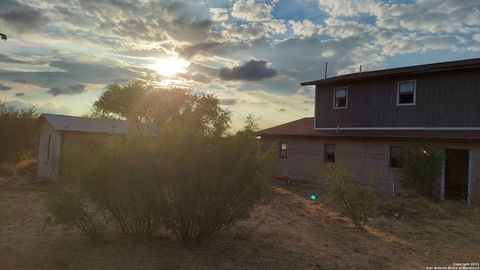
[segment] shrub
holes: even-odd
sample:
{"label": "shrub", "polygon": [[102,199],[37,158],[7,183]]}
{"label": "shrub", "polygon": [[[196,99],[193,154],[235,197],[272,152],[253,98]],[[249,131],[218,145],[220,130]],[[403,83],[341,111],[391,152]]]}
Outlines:
{"label": "shrub", "polygon": [[429,198],[433,198],[433,187],[435,182],[438,181],[441,171],[442,155],[439,150],[427,147],[417,148],[407,151],[403,163],[402,173],[403,175],[403,184],[408,188],[415,190],[425,197]]}
{"label": "shrub", "polygon": [[[223,136],[202,136],[182,124],[171,122],[162,131],[157,142],[152,142],[149,138],[130,135],[123,139],[112,138],[105,144],[88,147],[82,146],[66,148],[63,154],[58,189],[75,196],[51,200],[50,209],[56,220],[66,223],[73,223],[87,234],[91,232],[83,227],[94,228],[87,214],[93,209],[109,223],[115,224],[124,234],[149,238],[160,224],[173,231],[181,241],[199,243],[213,236],[228,226],[247,216],[252,207],[270,194],[271,167],[270,156],[259,156],[260,141],[254,137],[254,131],[250,128],[233,135]],[[64,207],[73,208],[72,217],[64,218]],[[62,200],[68,200],[67,206],[61,206]]]}
{"label": "shrub", "polygon": [[121,230],[124,234],[145,237],[150,237],[156,225],[157,200],[158,192],[156,192],[155,177],[155,157],[152,144],[145,138],[137,136],[131,136],[125,141],[115,140],[108,145],[87,173],[83,183],[83,188],[90,198],[94,202],[101,207],[111,216],[112,220]]}
{"label": "shrub", "polygon": [[268,156],[260,157],[259,152],[259,142],[253,135],[252,131],[242,131],[233,136],[221,137],[201,137],[191,136],[186,132],[173,132],[178,136],[164,135],[165,143],[161,143],[162,148],[160,168],[162,168],[160,177],[164,194],[161,205],[164,213],[164,224],[174,232],[181,241],[199,243],[213,236],[228,226],[247,216],[254,205],[267,197],[270,191],[271,163]]}
{"label": "shrub", "polygon": [[[36,120],[38,115],[34,109],[35,108],[18,109],[0,100],[0,163],[4,163],[15,164],[23,159],[35,157],[34,147],[32,143],[32,140],[35,133],[34,130],[36,126]],[[10,165],[2,165],[6,167]]]}
{"label": "shrub", "polygon": [[362,184],[357,181],[353,172],[347,168],[341,165],[331,165],[326,173],[324,178],[326,182],[329,197],[338,205],[339,205],[352,220],[356,227],[363,230],[368,217],[374,214],[375,207],[375,194],[372,187],[373,175],[369,177],[367,184]]}
{"label": "shrub", "polygon": [[96,216],[95,211],[86,209],[91,208],[86,200],[81,198],[78,194],[75,194],[72,190],[68,190],[61,188],[56,188],[48,194],[47,201],[47,206],[50,212],[54,217],[54,221],[57,223],[69,225],[76,227],[91,239],[93,240],[97,240],[102,237],[104,230],[103,223]]}
{"label": "shrub", "polygon": [[[157,202],[158,193],[155,182],[155,163],[154,148],[152,142],[147,138],[131,135],[124,139],[113,137],[106,140],[105,144],[88,147],[84,145],[70,145],[63,155],[61,163],[61,171],[57,188],[71,194],[74,190],[80,201],[87,201],[94,205],[96,210],[104,214],[107,221],[114,224],[125,234],[135,236],[150,237],[158,222],[156,216],[158,211]],[[60,207],[61,200],[53,200],[49,205],[55,218],[63,221],[61,213],[54,210]],[[86,209],[81,210],[86,204],[71,203],[78,208],[72,215],[78,215],[80,220]]]}

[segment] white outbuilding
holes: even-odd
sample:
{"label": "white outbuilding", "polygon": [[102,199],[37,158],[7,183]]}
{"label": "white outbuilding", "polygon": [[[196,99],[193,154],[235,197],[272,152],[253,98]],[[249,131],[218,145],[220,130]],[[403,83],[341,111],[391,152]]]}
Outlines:
{"label": "white outbuilding", "polygon": [[[40,127],[38,151],[37,164],[37,176],[49,179],[54,179],[58,176],[60,158],[64,148],[74,142],[91,143],[98,143],[103,138],[113,135],[124,135],[131,130],[132,125],[130,122],[121,120],[97,119],[64,115],[48,114],[43,114],[39,117],[40,123]],[[146,125],[140,124],[135,124],[134,130],[146,134],[157,135],[156,131]]]}

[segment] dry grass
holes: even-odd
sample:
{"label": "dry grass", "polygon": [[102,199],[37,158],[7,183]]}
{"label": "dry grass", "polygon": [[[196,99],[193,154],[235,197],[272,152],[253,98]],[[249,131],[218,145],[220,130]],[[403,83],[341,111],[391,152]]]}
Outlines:
{"label": "dry grass", "polygon": [[11,176],[15,178],[16,177],[20,174],[31,174],[31,175],[35,173],[36,159],[25,159],[17,163],[10,163],[4,162],[0,163],[0,176]]}
{"label": "dry grass", "polygon": [[188,246],[178,243],[168,233],[159,233],[153,241],[133,241],[111,234],[102,242],[90,242],[76,230],[57,225],[45,225],[48,215],[44,206],[44,200],[49,183],[41,182],[28,177],[19,177],[16,181],[11,177],[0,177],[0,264],[2,269],[425,269],[425,265],[445,265],[454,262],[477,261],[480,250],[480,215],[478,209],[467,209],[462,205],[448,203],[440,206],[416,199],[395,199],[383,200],[377,216],[370,221],[366,232],[358,232],[352,224],[331,205],[321,198],[315,202],[306,199],[308,194],[305,188],[289,189],[279,188],[270,203],[256,208],[251,217],[225,232],[213,241],[200,247]]}

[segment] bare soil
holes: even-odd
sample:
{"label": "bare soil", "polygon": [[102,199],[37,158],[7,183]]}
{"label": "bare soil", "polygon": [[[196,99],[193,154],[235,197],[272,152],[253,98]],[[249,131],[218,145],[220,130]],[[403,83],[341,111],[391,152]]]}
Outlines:
{"label": "bare soil", "polygon": [[471,209],[460,203],[446,203],[438,205],[416,198],[381,198],[376,216],[370,221],[366,232],[359,231],[320,194],[320,199],[313,201],[308,199],[310,194],[318,192],[314,189],[305,187],[287,188],[279,186],[270,202],[255,209],[250,218],[230,228],[205,245],[191,246],[177,242],[169,233],[159,233],[155,239],[148,241],[131,240],[119,235],[111,235],[99,242],[92,242],[75,229],[50,223],[44,200],[50,183],[39,181],[32,177],[23,176],[16,179],[9,177],[0,177],[0,269],[423,269],[427,266],[449,266],[455,262],[480,262],[480,215],[478,209]]}

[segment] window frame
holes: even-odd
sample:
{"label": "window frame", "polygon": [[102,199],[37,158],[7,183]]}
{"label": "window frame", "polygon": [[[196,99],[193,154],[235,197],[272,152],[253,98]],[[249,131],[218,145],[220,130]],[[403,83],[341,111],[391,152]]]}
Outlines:
{"label": "window frame", "polygon": [[[278,147],[279,151],[278,153],[278,157],[281,159],[288,159],[288,143],[283,141],[280,141]],[[282,149],[282,146],[285,145],[285,149]]]}
{"label": "window frame", "polygon": [[[348,86],[342,86],[340,87],[335,87],[333,90],[333,109],[347,109],[348,107]],[[345,89],[345,106],[343,107],[336,107],[336,94],[337,90],[342,90]]]}
{"label": "window frame", "polygon": [[399,148],[403,149],[403,154],[404,156],[406,152],[406,148],[405,146],[391,145],[390,144],[389,151],[389,167],[392,168],[398,168],[396,169],[402,168],[404,164],[400,164],[400,166],[393,166],[392,163],[392,148]]}
{"label": "window frame", "polygon": [[[335,163],[336,157],[336,144],[329,143],[325,143],[324,146],[324,162],[327,163]],[[334,150],[333,153],[333,161],[328,160],[327,155],[327,146],[330,146],[328,145],[333,145]],[[329,153],[331,154],[330,151]]]}
{"label": "window frame", "polygon": [[[417,86],[416,88],[417,81],[415,80],[406,80],[402,81],[397,81],[397,100],[396,105],[399,106],[412,106],[416,105],[416,92]],[[400,85],[404,83],[413,83],[413,102],[411,103],[400,103]]]}

